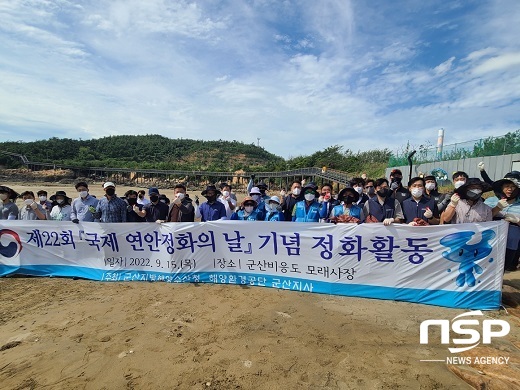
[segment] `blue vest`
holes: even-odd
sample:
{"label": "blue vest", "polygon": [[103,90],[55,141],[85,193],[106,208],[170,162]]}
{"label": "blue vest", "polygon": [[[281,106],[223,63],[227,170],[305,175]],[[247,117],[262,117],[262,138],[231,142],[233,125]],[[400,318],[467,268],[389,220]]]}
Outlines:
{"label": "blue vest", "polygon": [[434,198],[429,198],[423,195],[418,203],[411,197],[404,200],[402,204],[404,217],[405,217],[405,223],[412,222],[414,218],[420,218],[427,222],[429,220],[423,216],[427,206],[434,214],[436,210],[436,204]]}
{"label": "blue vest", "polygon": [[253,221],[262,220],[260,219],[259,218],[259,214],[256,208],[255,210],[253,210],[251,214],[249,214],[246,218],[245,213],[245,211],[243,210],[239,210],[236,212],[237,220],[242,220]]}
{"label": "blue vest", "polygon": [[[360,219],[361,215],[361,210],[362,210],[360,206],[353,204],[349,210],[350,210],[350,216]],[[332,211],[332,215],[333,217],[337,217],[343,215],[345,210],[344,211],[344,206],[340,204],[340,205],[335,206]]]}
{"label": "blue vest", "polygon": [[379,222],[383,222],[384,219],[389,218],[394,218],[395,214],[395,199],[391,197],[386,197],[383,205],[380,204],[377,196],[376,196],[368,200],[369,210],[370,215],[374,216]]}
{"label": "blue vest", "polygon": [[284,214],[281,212],[276,211],[274,212],[270,212],[266,213],[265,221],[284,221]]}
{"label": "blue vest", "polygon": [[295,213],[295,222],[319,222],[320,216],[320,211],[321,205],[315,199],[311,204],[306,212],[306,200],[296,203],[295,208],[296,208]]}
{"label": "blue vest", "polygon": [[266,210],[266,205],[263,198],[257,206],[253,213],[254,215],[255,213],[258,215],[257,220],[262,220],[262,222],[265,218]]}

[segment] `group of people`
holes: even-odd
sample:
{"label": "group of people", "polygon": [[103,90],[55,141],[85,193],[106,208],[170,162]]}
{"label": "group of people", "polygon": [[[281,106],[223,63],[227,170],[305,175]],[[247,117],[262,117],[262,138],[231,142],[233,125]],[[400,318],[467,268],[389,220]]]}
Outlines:
{"label": "group of people", "polygon": [[[110,181],[103,184],[105,194],[100,200],[90,194],[87,182],[79,182],[75,186],[78,196],[74,199],[69,198],[65,191],[58,191],[48,199],[46,190],[37,191],[36,198],[31,190],[18,194],[7,186],[0,186],[0,200],[3,204],[1,219],[41,220],[51,220],[79,222],[193,222],[199,218],[202,222],[219,220],[357,223],[382,223],[387,226],[398,223],[405,223],[412,226],[420,226],[450,223],[472,223],[503,219],[509,223],[505,269],[511,271],[517,269],[520,255],[520,172],[514,171],[507,174],[503,179],[493,182],[485,172],[484,165],[480,162],[479,167],[484,181],[478,178],[471,178],[463,171],[455,172],[452,176],[455,190],[443,194],[439,193],[435,176],[415,177],[409,180],[407,188],[402,184],[403,176],[401,170],[393,169],[389,178],[369,179],[361,177],[355,178],[335,196],[332,184],[322,184],[320,189],[314,182],[307,183],[296,180],[292,183],[289,193],[281,192],[279,196],[267,196],[268,186],[263,180],[255,184],[253,174],[247,186],[247,195],[239,205],[230,184],[210,185],[200,193],[207,200],[199,204],[198,197],[193,200],[187,195],[185,184],[176,184],[171,201],[155,187],[149,188],[147,200],[144,191],[127,190],[123,198],[116,195],[116,185]],[[484,200],[482,194],[493,190],[495,195]],[[23,199],[23,206],[19,209],[15,203],[16,198]]]}

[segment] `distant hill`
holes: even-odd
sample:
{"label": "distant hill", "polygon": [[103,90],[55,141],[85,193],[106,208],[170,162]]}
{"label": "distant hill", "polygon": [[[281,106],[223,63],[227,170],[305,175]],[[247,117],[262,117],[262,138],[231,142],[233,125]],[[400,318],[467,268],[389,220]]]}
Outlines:
{"label": "distant hill", "polygon": [[[172,139],[158,135],[121,135],[88,140],[80,140],[53,138],[30,142],[0,142],[0,151],[7,151],[24,155],[31,161],[57,163],[78,166],[145,168],[168,170],[236,171],[241,169],[245,171],[275,171],[285,169],[286,163],[284,159],[252,144],[246,144],[236,141],[208,141],[184,139]],[[20,166],[20,160],[0,154],[0,164],[8,168],[15,168]]]}

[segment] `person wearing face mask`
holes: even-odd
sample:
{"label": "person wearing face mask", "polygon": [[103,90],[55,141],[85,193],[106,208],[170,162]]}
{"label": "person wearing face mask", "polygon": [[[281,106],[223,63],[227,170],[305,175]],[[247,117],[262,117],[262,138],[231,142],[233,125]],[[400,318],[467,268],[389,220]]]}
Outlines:
{"label": "person wearing face mask", "polygon": [[86,182],[78,182],[75,186],[77,192],[79,196],[72,201],[71,208],[71,221],[75,223],[84,222],[94,222],[95,220],[94,216],[98,202],[98,200],[89,194],[88,186]]}
{"label": "person wearing face mask", "polygon": [[237,203],[236,199],[233,199],[231,192],[231,186],[227,183],[223,183],[220,185],[221,191],[222,191],[220,196],[218,197],[218,201],[222,203],[225,206],[227,218],[230,218],[234,211],[236,207]]}
{"label": "person wearing face mask", "polygon": [[70,217],[72,209],[70,203],[71,198],[67,196],[65,191],[57,191],[54,196],[55,198],[55,203],[51,210],[47,215],[47,220],[64,221],[71,221]]}
{"label": "person wearing face mask", "polygon": [[221,195],[221,192],[213,185],[208,185],[206,189],[200,193],[202,196],[206,197],[207,201],[195,207],[195,218],[200,218],[202,223],[203,222],[221,220],[227,219],[226,211],[225,207],[221,202],[217,201],[217,197]]}
{"label": "person wearing face mask", "polygon": [[281,211],[280,199],[276,196],[271,196],[266,202],[266,210],[265,221],[284,221],[284,215]]}
{"label": "person wearing face mask", "polygon": [[294,180],[291,186],[291,189],[289,194],[283,197],[281,207],[284,214],[284,221],[292,221],[292,214],[295,204],[303,200],[303,195],[301,192],[302,186],[300,181]]}
{"label": "person wearing face mask", "polygon": [[362,223],[365,219],[364,213],[362,207],[357,204],[360,197],[358,190],[357,190],[350,186],[348,186],[340,191],[338,195],[338,199],[341,203],[333,208],[331,215],[330,214],[331,219],[339,217],[343,215],[349,216],[357,219]]}
{"label": "person wearing face mask", "polygon": [[404,200],[410,197],[410,194],[408,190],[402,186],[402,171],[398,169],[392,169],[390,176],[390,181],[389,188],[392,192],[391,197],[399,201],[401,205]]}
{"label": "person wearing face mask", "polygon": [[52,208],[52,202],[47,198],[48,194],[47,191],[43,190],[40,190],[37,192],[38,202],[42,207],[45,212],[50,211]]}
{"label": "person wearing face mask", "polygon": [[375,180],[371,179],[368,179],[365,181],[364,192],[367,196],[367,200],[368,200],[376,196],[375,189]]}
{"label": "person wearing face mask", "polygon": [[441,223],[468,223],[492,221],[492,208],[483,202],[482,194],[492,190],[491,186],[477,178],[468,178],[465,183],[456,189],[450,199],[449,205],[441,215]]}
{"label": "person wearing face mask", "polygon": [[0,219],[7,220],[14,220],[18,219],[19,211],[18,207],[14,202],[15,199],[18,198],[19,194],[10,188],[6,186],[0,186],[0,200],[2,204],[2,211]]}
{"label": "person wearing face mask", "polygon": [[[297,222],[318,222],[322,219],[325,219],[327,217],[325,208],[317,201],[317,197],[319,197],[319,193],[317,191],[317,187],[315,183],[311,182],[303,187],[304,200],[296,203],[293,210],[292,217],[292,221]],[[323,215],[321,213],[322,210],[324,210]]]}
{"label": "person wearing face mask", "polygon": [[234,212],[231,217],[231,220],[250,221],[257,221],[261,220],[258,211],[257,206],[257,202],[249,196],[246,196],[242,202],[240,209]]}
{"label": "person wearing face mask", "polygon": [[249,181],[246,189],[249,196],[252,196],[252,192],[250,192],[254,189],[258,189],[260,193],[262,202],[266,202],[264,201],[269,198],[269,195],[265,194],[268,187],[266,183],[264,181],[260,181],[255,187],[254,182],[255,176],[256,175],[252,174]]}
{"label": "person wearing face mask", "polygon": [[115,190],[115,184],[112,182],[104,182],[103,187],[105,192],[105,196],[99,200],[96,208],[95,219],[99,219],[100,222],[107,223],[114,223],[127,222],[127,203],[116,195]]}
{"label": "person wearing face mask", "polygon": [[[461,171],[453,172],[452,179],[453,184],[455,190],[464,185],[469,176],[465,172]],[[440,200],[438,204],[438,209],[441,214],[445,211],[451,200],[451,197],[454,193],[454,191],[450,191],[443,195]]]}
{"label": "person wearing face mask", "polygon": [[386,227],[394,223],[401,223],[404,217],[401,204],[398,200],[391,197],[392,190],[390,190],[388,180],[385,178],[380,178],[375,181],[376,196],[368,200],[363,207],[363,211],[367,222],[382,222]]}
{"label": "person wearing face mask", "polygon": [[360,177],[356,178],[354,178],[350,180],[350,186],[359,194],[359,198],[356,203],[356,204],[362,208],[363,207],[365,202],[368,201],[369,197],[364,192],[365,187],[366,183],[364,179]]}
{"label": "person wearing face mask", "polygon": [[503,219],[509,222],[506,247],[505,264],[505,271],[515,271],[518,269],[520,253],[520,172],[514,171],[505,175],[503,179],[493,182],[492,186],[495,194],[499,193],[500,197],[490,197],[485,200],[485,204],[492,207],[493,219]]}
{"label": "person wearing face mask", "polygon": [[412,226],[418,226],[418,225],[414,218],[419,218],[431,225],[435,225],[439,223],[439,215],[436,202],[433,197],[429,197],[425,195],[425,180],[420,177],[415,177],[410,180],[408,184],[408,188],[411,194],[411,197],[405,200],[402,205],[404,217],[404,222]]}
{"label": "person wearing face mask", "polygon": [[144,206],[142,211],[147,222],[155,222],[160,223],[166,220],[168,214],[169,208],[165,203],[160,201],[160,197],[159,190],[155,187],[150,187],[148,192],[150,203]]}
{"label": "person wearing face mask", "polygon": [[169,208],[168,215],[166,222],[194,222],[195,216],[195,209],[193,205],[192,201],[186,191],[185,185],[178,183],[174,188],[174,196]]}
{"label": "person wearing face mask", "polygon": [[144,214],[142,211],[143,205],[137,203],[138,197],[138,193],[134,190],[128,190],[125,194],[125,200],[124,200],[127,204],[127,222],[145,222]]}
{"label": "person wearing face mask", "polygon": [[332,184],[326,183],[321,186],[320,195],[318,201],[322,206],[322,214],[326,215],[322,222],[328,221],[328,217],[331,213],[333,208],[341,202],[334,198],[332,191]]}
{"label": "person wearing face mask", "polygon": [[257,187],[252,187],[250,191],[250,195],[252,199],[256,202],[257,202],[257,206],[256,209],[259,215],[259,220],[264,220],[265,216],[266,207],[265,202],[260,189]]}
{"label": "person wearing face mask", "polygon": [[144,206],[150,203],[150,200],[145,197],[146,192],[144,191],[146,190],[140,190],[139,189],[138,194],[137,204]]}
{"label": "person wearing face mask", "polygon": [[23,200],[24,204],[19,210],[19,215],[18,220],[46,220],[46,213],[40,204],[35,201],[34,193],[31,191],[24,191],[20,196]]}

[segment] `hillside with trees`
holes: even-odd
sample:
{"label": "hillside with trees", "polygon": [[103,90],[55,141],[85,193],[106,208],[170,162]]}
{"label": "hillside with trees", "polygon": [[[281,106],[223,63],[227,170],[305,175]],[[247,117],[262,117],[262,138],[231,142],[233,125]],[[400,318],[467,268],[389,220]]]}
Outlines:
{"label": "hillside with trees", "polygon": [[[30,142],[0,142],[0,151],[10,152],[25,155],[29,161],[68,165],[78,167],[91,167],[132,168],[168,170],[194,170],[218,172],[243,170],[247,172],[278,171],[312,167],[324,167],[344,171],[354,175],[365,172],[371,177],[382,176],[391,153],[388,149],[367,151],[354,153],[350,150],[343,151],[343,146],[335,145],[306,156],[291,157],[286,160],[269,152],[258,146],[235,141],[208,141],[184,139],[172,139],[158,135],[121,135],[88,140],[82,140],[53,138]],[[0,154],[0,164],[6,168],[17,168],[21,166],[20,159]]]}

